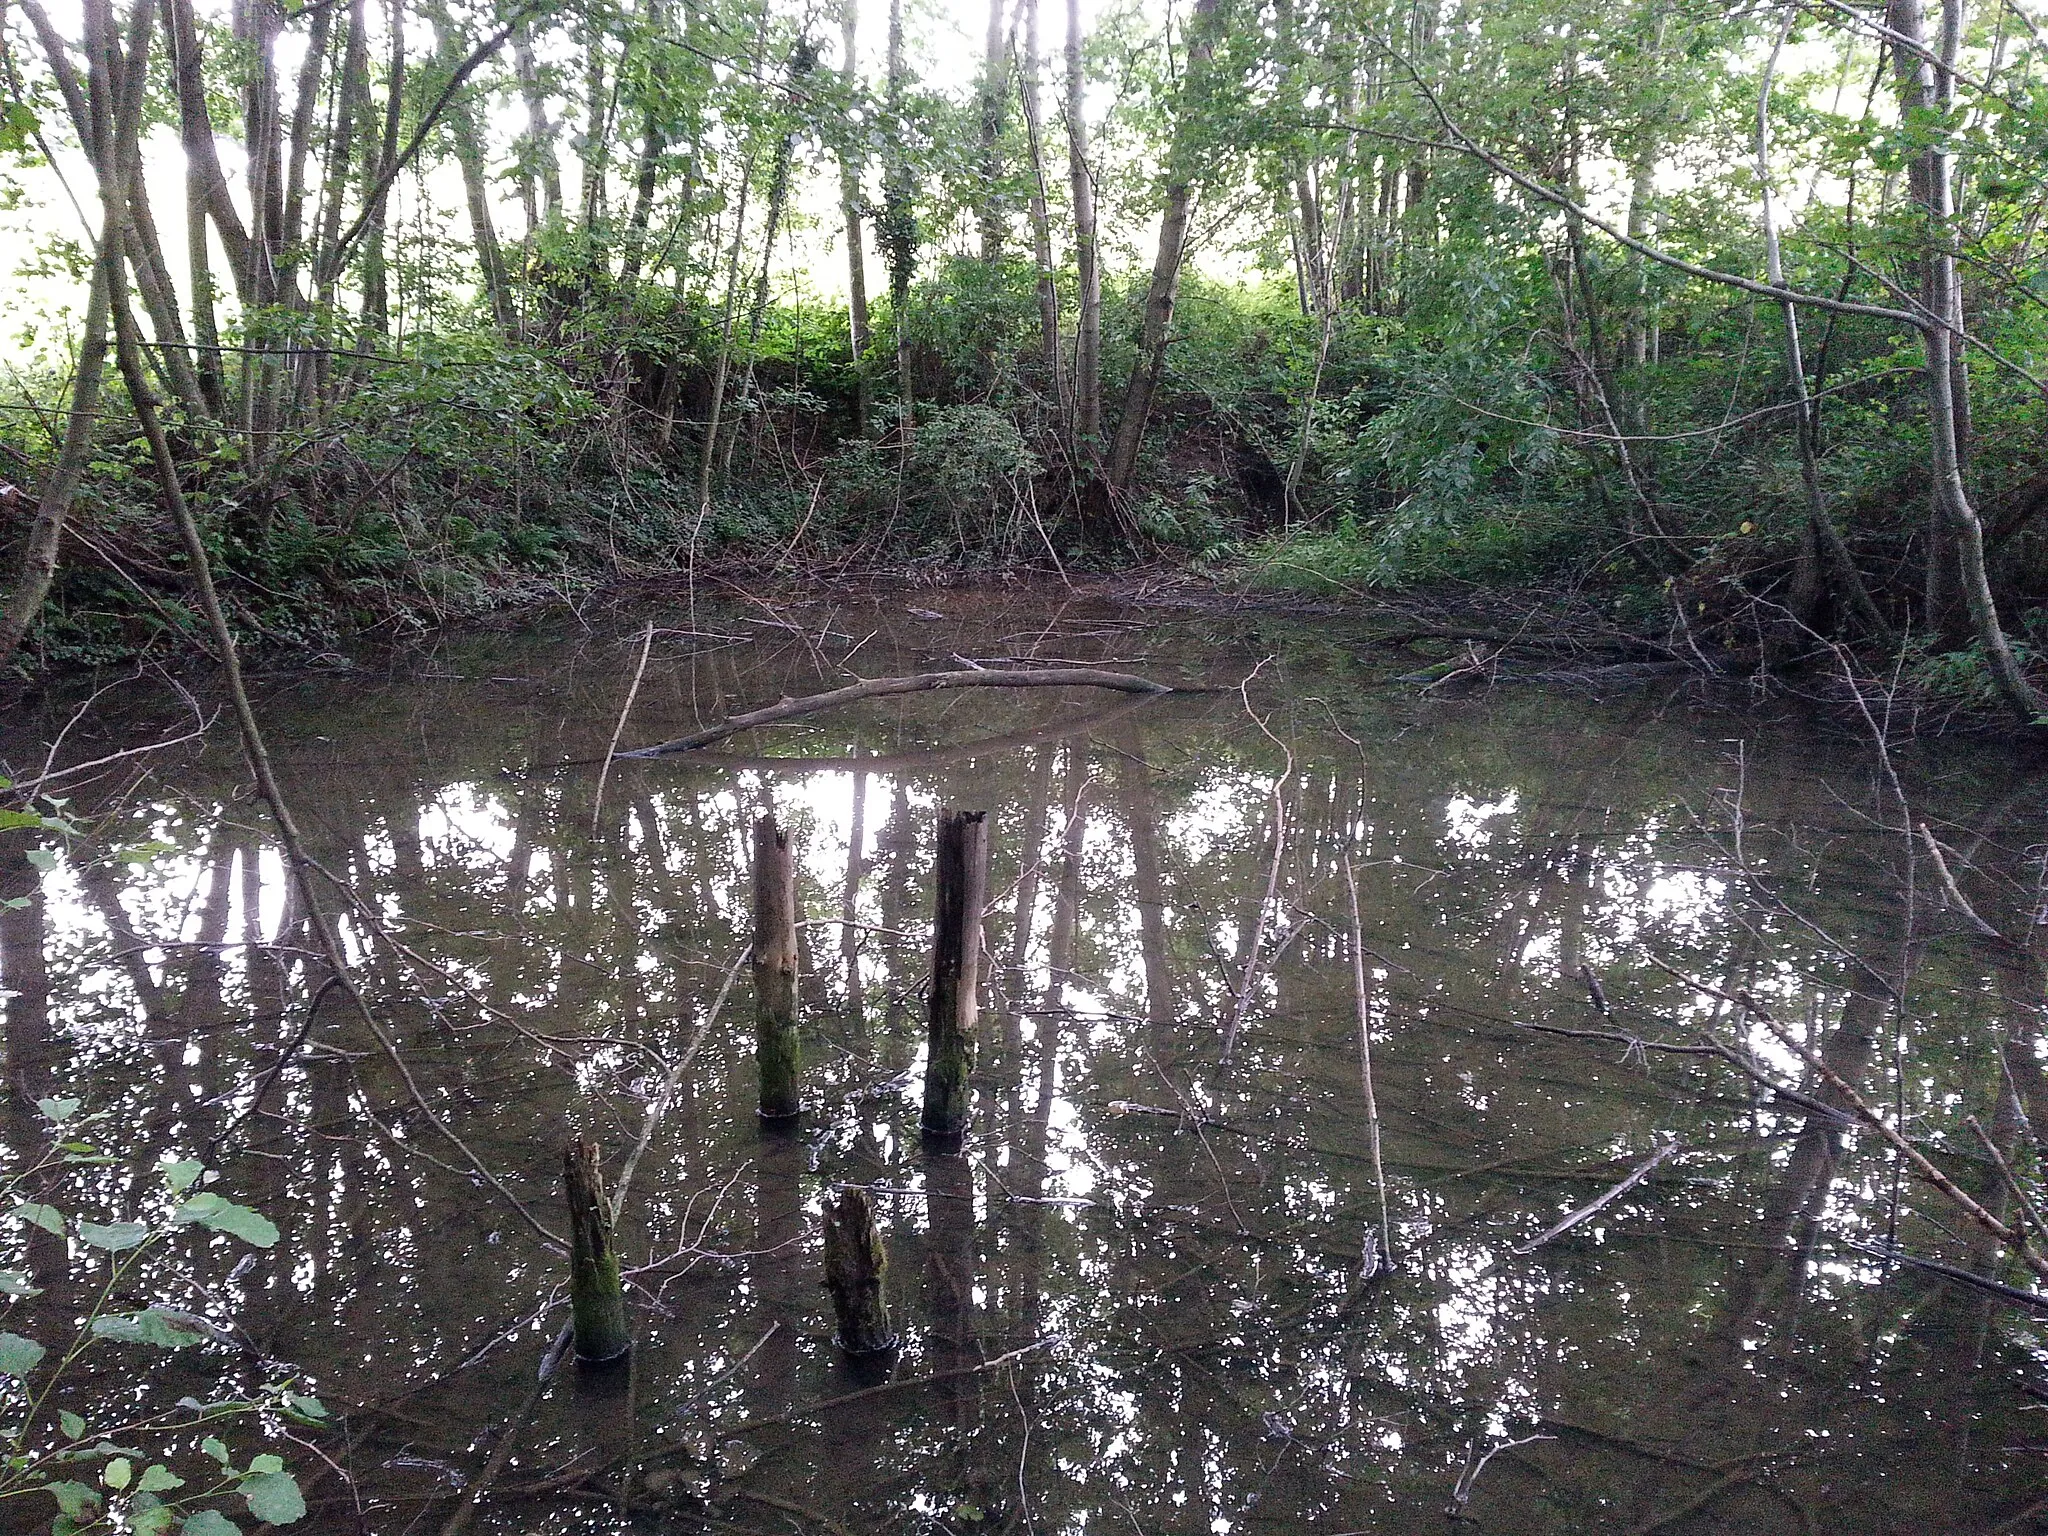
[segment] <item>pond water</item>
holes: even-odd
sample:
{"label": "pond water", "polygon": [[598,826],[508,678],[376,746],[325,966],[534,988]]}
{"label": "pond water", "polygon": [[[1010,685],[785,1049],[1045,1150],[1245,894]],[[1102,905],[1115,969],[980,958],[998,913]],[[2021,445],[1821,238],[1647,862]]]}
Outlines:
{"label": "pond water", "polygon": [[[405,1072],[330,991],[304,1050],[269,1072],[305,1021],[312,940],[229,733],[78,791],[95,829],[42,871],[5,848],[5,1141],[18,1168],[50,1135],[33,1101],[69,1096],[113,1160],[69,1171],[52,1201],[107,1221],[155,1201],[156,1166],[229,1137],[216,1188],[276,1222],[274,1248],[188,1233],[120,1283],[125,1306],[157,1301],[213,1321],[219,1338],[169,1354],[96,1346],[55,1399],[92,1422],[297,1375],[332,1420],[275,1440],[313,1505],[304,1529],[439,1532],[534,1390],[541,1357],[565,1319],[560,1168],[567,1138],[595,1138],[614,1178],[662,1099],[619,1231],[640,1344],[628,1372],[558,1374],[518,1431],[471,1528],[492,1531],[1397,1533],[1464,1520],[1505,1532],[2010,1532],[2046,1529],[2041,1325],[1979,1291],[1850,1246],[1882,1241],[2021,1284],[1955,1207],[1899,1171],[1883,1140],[1764,1090],[1719,1059],[1627,1044],[1737,1042],[1810,1099],[1840,1100],[1780,1037],[1715,991],[1749,993],[1997,1211],[2009,1204],[1965,1114],[2032,1170],[2028,1116],[2048,1134],[2038,961],[1974,937],[1901,833],[1899,804],[1865,736],[1638,684],[1421,693],[1361,622],[1131,608],[1032,590],[970,590],[778,604],[658,605],[446,640],[394,667],[255,680],[278,771],[316,859],[353,892],[331,901]],[[992,846],[973,1124],[958,1153],[922,1147],[917,1130],[937,811],[986,809]],[[2040,787],[1981,745],[1901,762],[1907,790],[1983,919],[2015,936],[2039,932]],[[598,777],[650,623],[655,633],[621,744],[659,742],[740,709],[869,677],[1013,658],[1094,662],[1208,690],[1145,700],[1085,689],[975,690],[868,702]],[[750,825],[768,811],[792,832],[800,879],[806,1114],[793,1135],[759,1129],[745,969]],[[888,1246],[900,1355],[863,1371],[839,1355],[821,1275],[821,1199],[845,1183],[870,1187]],[[7,1329],[53,1337],[90,1303],[91,1259],[17,1221],[14,1260],[46,1289],[12,1305]],[[65,760],[132,743],[170,713],[138,682],[127,715],[74,732]],[[1369,1037],[1393,1273],[1366,1281],[1361,1260],[1383,1223],[1361,1039]],[[1674,1139],[1678,1149],[1591,1218],[1530,1246]],[[1364,989],[1354,986],[1347,857],[1362,925]],[[7,741],[17,766],[66,710]]]}

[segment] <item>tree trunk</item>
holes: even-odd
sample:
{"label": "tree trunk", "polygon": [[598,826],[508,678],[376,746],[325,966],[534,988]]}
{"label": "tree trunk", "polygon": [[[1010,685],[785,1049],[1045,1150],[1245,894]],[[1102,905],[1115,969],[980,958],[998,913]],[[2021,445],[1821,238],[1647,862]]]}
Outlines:
{"label": "tree trunk", "polygon": [[542,212],[546,219],[559,217],[563,198],[560,170],[554,142],[554,128],[548,117],[529,29],[523,20],[513,34],[515,70],[528,118],[527,141],[520,157],[528,178],[537,170],[543,199]]}
{"label": "tree trunk", "polygon": [[905,87],[902,0],[890,0],[886,71],[887,136],[885,140],[884,203],[877,236],[889,271],[900,399],[899,432],[906,451],[915,426],[915,393],[908,325],[910,291],[914,274],[918,233],[914,201],[914,184],[906,146]]}
{"label": "tree trunk", "polygon": [[[517,334],[518,317],[492,216],[482,137],[472,101],[465,87],[449,105],[445,115],[453,152],[461,173],[481,282],[496,327],[505,336]],[[440,54],[451,70],[466,50],[444,4],[436,4],[430,13]]]}
{"label": "tree trunk", "polygon": [[1064,419],[1071,414],[1063,371],[1059,329],[1059,300],[1055,277],[1049,213],[1049,195],[1044,155],[1040,95],[1039,13],[1038,0],[1022,0],[1025,27],[1024,58],[1020,61],[1019,88],[1033,175],[1029,206],[1040,320],[1042,359]]}
{"label": "tree trunk", "polygon": [[1074,429],[1078,454],[1093,457],[1101,436],[1100,328],[1101,324],[1101,284],[1093,176],[1089,161],[1089,135],[1085,109],[1085,82],[1079,0],[1066,0],[1066,110],[1077,273],[1077,302],[1075,358],[1073,377]]}
{"label": "tree trunk", "polygon": [[[849,286],[849,338],[855,381],[854,436],[864,438],[868,431],[869,386],[866,359],[870,336],[864,245],[863,198],[860,182],[862,164],[855,135],[847,134],[840,140],[841,204],[847,247]],[[858,0],[843,0],[840,14],[843,52],[842,79],[847,100],[855,98],[858,81],[856,46]]]}
{"label": "tree trunk", "polygon": [[1126,495],[1132,486],[1154,395],[1161,377],[1195,197],[1196,151],[1193,117],[1199,103],[1203,75],[1213,48],[1212,30],[1219,0],[1195,0],[1189,25],[1185,68],[1178,95],[1163,214],[1155,261],[1146,297],[1138,356],[1128,382],[1105,477],[1114,499]]}
{"label": "tree trunk", "polygon": [[620,285],[629,296],[638,282],[658,179],[660,157],[666,147],[658,108],[666,94],[666,73],[663,56],[665,17],[662,0],[652,0],[647,11],[650,35],[648,47],[656,52],[650,70],[651,97],[642,115],[641,142],[634,179],[634,200],[625,239]]}
{"label": "tree trunk", "polygon": [[[1970,627],[1999,696],[2020,722],[2033,727],[2042,723],[2043,706],[2021,669],[2002,628],[1985,561],[1983,530],[1963,480],[1957,383],[1959,347],[1950,329],[1961,315],[1957,271],[1952,249],[1951,168],[1947,151],[1936,142],[1915,158],[1917,191],[1923,200],[1929,243],[1924,304],[1930,318],[1921,327],[1926,367],[1934,509],[1952,544]],[[1941,72],[1927,57],[1925,18],[1921,0],[1889,0],[1888,23],[1906,45],[1895,49],[1901,110],[1930,116],[1941,109]],[[1950,0],[1943,48],[1960,35],[1962,0]]]}
{"label": "tree trunk", "polygon": [[606,198],[609,157],[609,136],[612,92],[607,90],[608,62],[604,48],[604,35],[594,14],[586,19],[587,33],[585,60],[585,126],[580,155],[582,175],[582,215],[585,236],[594,257],[600,234],[598,226],[608,207]]}
{"label": "tree trunk", "polygon": [[381,139],[366,147],[363,171],[366,220],[362,240],[362,338],[360,350],[370,351],[372,340],[389,335],[388,268],[385,249],[385,230],[389,207],[389,169],[396,164],[400,151],[401,118],[405,80],[404,15],[402,0],[387,0],[390,49],[386,88],[387,93]]}
{"label": "tree trunk", "polygon": [[[1814,627],[1821,596],[1818,565],[1824,555],[1843,594],[1871,635],[1893,645],[1896,637],[1871,597],[1829,512],[1820,478],[1811,399],[1804,364],[1797,306],[1787,301],[1781,305],[1788,379],[1792,389],[1803,485],[1808,503],[1808,523],[1790,606],[1801,624]],[[1773,74],[1793,21],[1788,12],[1767,66],[1759,93],[1756,128],[1757,167],[1767,280],[1778,288],[1785,284],[1770,167],[1769,107]],[[1631,347],[1647,347],[1647,316],[1642,301],[1642,257],[1636,256],[1636,311],[1632,316]],[[1633,199],[1629,219],[1637,218]]]}
{"label": "tree trunk", "polygon": [[109,317],[120,270],[126,225],[126,187],[145,94],[148,30],[155,0],[137,0],[135,18],[139,24],[124,62],[109,0],[87,0],[84,37],[89,68],[85,144],[98,173],[103,216],[76,370],[76,383],[57,462],[44,487],[24,547],[20,572],[0,617],[0,667],[10,662],[42,607],[53,584],[64,527],[91,454],[106,361]]}
{"label": "tree trunk", "polygon": [[1003,22],[1003,0],[987,0],[983,78],[981,83],[979,113],[981,194],[977,211],[981,261],[992,266],[1001,261],[1005,219],[1001,183],[1003,172],[1001,145],[1006,94]]}
{"label": "tree trunk", "polygon": [[219,235],[245,303],[249,295],[240,289],[249,267],[247,230],[231,195],[218,157],[191,0],[167,0],[166,27],[171,52],[172,82],[178,99],[182,142],[186,158],[188,188],[196,187]]}

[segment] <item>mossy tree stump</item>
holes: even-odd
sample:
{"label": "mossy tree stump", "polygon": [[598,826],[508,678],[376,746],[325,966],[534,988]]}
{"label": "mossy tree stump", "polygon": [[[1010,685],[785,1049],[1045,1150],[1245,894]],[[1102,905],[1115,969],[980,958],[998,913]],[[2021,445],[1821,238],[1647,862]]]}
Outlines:
{"label": "mossy tree stump", "polygon": [[838,1341],[842,1349],[854,1356],[870,1356],[894,1349],[899,1341],[890,1321],[885,1292],[888,1257],[867,1191],[848,1187],[826,1202],[824,1213],[824,1242],[825,1282],[838,1324]]}
{"label": "mossy tree stump", "polygon": [[970,1105],[969,1079],[974,1063],[982,910],[985,898],[987,851],[986,813],[981,811],[941,812],[938,825],[932,977],[929,992],[929,1032],[921,1125],[926,1135],[943,1140],[960,1136],[967,1127]]}
{"label": "mossy tree stump", "polygon": [[623,1360],[632,1348],[619,1262],[595,1144],[578,1137],[564,1149],[564,1175],[570,1221],[570,1276],[574,1352],[580,1364],[601,1365]]}
{"label": "mossy tree stump", "polygon": [[755,823],[753,850],[753,932],[751,966],[755,998],[759,1079],[759,1114],[764,1122],[787,1122],[800,1114],[800,1058],[797,992],[798,961],[794,860],[787,835],[779,829],[773,817],[764,815]]}

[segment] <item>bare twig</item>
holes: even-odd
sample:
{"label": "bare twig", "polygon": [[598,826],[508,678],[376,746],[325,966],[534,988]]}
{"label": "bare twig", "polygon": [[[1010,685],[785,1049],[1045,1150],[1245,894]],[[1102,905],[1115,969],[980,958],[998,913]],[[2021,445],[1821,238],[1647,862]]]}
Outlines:
{"label": "bare twig", "polygon": [[1347,892],[1354,995],[1359,1033],[1362,1087],[1368,1116],[1369,1141],[1380,1208],[1380,1246],[1366,1279],[1394,1268],[1388,1196],[1382,1160],[1381,1135],[1372,1070],[1370,1009],[1367,991],[1361,918],[1354,870],[1348,849],[1342,860]]}
{"label": "bare twig", "polygon": [[1982,936],[2003,942],[2005,936],[1981,917],[1960,890],[1951,872],[1940,844],[1934,837],[1926,821],[1917,822],[1917,831],[1920,839],[1930,855],[1947,905],[1962,914]]}
{"label": "bare twig", "polygon": [[605,789],[611,766],[617,752],[617,748],[644,677],[656,628],[650,619],[643,635],[636,669],[608,744],[594,793],[591,826],[593,836],[598,832]]}
{"label": "bare twig", "polygon": [[1666,1142],[1620,1181],[1592,1200],[1574,1210],[1533,1239],[1512,1248],[1510,1252],[1517,1256],[1525,1256],[1580,1225],[1627,1193],[1665,1162],[1682,1150],[1681,1144],[1674,1139]]}
{"label": "bare twig", "polygon": [[1468,1453],[1467,1463],[1453,1490],[1450,1503],[1444,1513],[1454,1520],[1467,1521],[1474,1519],[1465,1512],[1475,1490],[1478,1478],[1493,1457],[1503,1451],[1512,1450],[1535,1442],[1552,1440],[1557,1437],[1543,1434],[1535,1434],[1524,1438],[1506,1441],[1489,1449],[1483,1456],[1478,1456],[1476,1441]]}

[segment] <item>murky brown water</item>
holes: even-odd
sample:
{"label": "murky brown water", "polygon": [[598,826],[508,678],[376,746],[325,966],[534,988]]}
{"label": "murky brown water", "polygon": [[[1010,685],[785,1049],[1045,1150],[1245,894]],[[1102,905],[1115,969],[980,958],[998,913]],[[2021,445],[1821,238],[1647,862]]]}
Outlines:
{"label": "murky brown water", "polygon": [[[1892,1158],[1716,1063],[1529,1031],[1532,1022],[1693,1043],[1713,1029],[1818,1091],[1786,1047],[1649,962],[1755,992],[1994,1205],[2004,1200],[1960,1120],[1974,1112],[2031,1168],[2014,1095],[2043,1110],[2040,969],[1968,937],[1907,872],[1896,807],[1856,738],[1656,693],[1514,690],[1431,700],[1380,681],[1415,660],[1364,655],[1341,623],[1155,614],[1006,593],[948,593],[784,610],[814,634],[776,629],[758,608],[653,611],[660,633],[624,739],[644,744],[788,692],[969,656],[1110,660],[1168,681],[1251,682],[1262,731],[1235,690],[1135,703],[1103,693],[979,691],[875,703],[734,741],[737,752],[619,767],[527,774],[526,766],[601,755],[627,689],[646,612],[448,642],[404,674],[266,680],[262,714],[314,854],[379,913],[413,961],[343,919],[424,1099],[543,1225],[560,1230],[559,1148],[577,1130],[602,1140],[615,1173],[666,1070],[696,1037],[747,937],[747,828],[772,808],[799,846],[809,1113],[794,1138],[757,1130],[746,975],[707,1030],[635,1175],[624,1242],[642,1345],[627,1381],[555,1381],[477,1518],[482,1530],[1406,1532],[1440,1527],[1462,1481],[1478,1528],[1503,1532],[2025,1532],[2045,1521],[2040,1325],[1967,1289],[1849,1249],[1892,1224]],[[563,1317],[560,1259],[432,1126],[374,1040],[329,997],[306,1054],[260,1104],[218,1186],[271,1216],[284,1238],[258,1258],[226,1238],[168,1246],[125,1292],[207,1315],[241,1339],[162,1356],[100,1348],[62,1390],[84,1416],[302,1371],[342,1426],[285,1451],[324,1530],[438,1532],[522,1400]],[[304,1014],[308,938],[227,736],[204,752],[79,799],[126,798],[46,876],[5,852],[6,1139],[19,1159],[44,1136],[33,1098],[79,1096],[117,1160],[71,1176],[70,1205],[117,1215],[233,1120]],[[934,812],[944,804],[988,809],[993,850],[975,1123],[961,1156],[927,1156],[916,1135]],[[1986,752],[1959,748],[1908,773],[1987,919],[2034,932],[2042,795]],[[838,1358],[820,1277],[819,1198],[843,1181],[877,1191],[904,1348],[883,1391]],[[1363,909],[1374,1069],[1398,1271],[1362,1286],[1360,1248],[1379,1222],[1348,943],[1346,852]],[[1993,1272],[1997,1257],[1909,1181],[1897,1233],[1912,1251]],[[14,1305],[8,1329],[59,1333],[85,1294],[45,1245],[22,1261],[50,1290]],[[1624,1176],[1669,1135],[1684,1149],[1589,1222],[1524,1256],[1510,1252]],[[1234,1029],[1244,958],[1255,929],[1275,951]],[[1599,974],[1614,1018],[1591,1008],[1579,967]]]}

